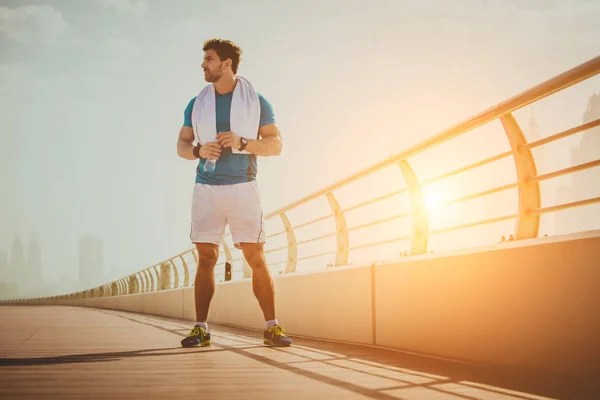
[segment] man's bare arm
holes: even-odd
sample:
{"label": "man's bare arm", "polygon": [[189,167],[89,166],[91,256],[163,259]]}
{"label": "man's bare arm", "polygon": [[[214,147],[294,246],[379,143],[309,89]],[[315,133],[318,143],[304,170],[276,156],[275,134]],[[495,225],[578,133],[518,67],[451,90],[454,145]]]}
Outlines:
{"label": "man's bare arm", "polygon": [[[177,152],[180,157],[189,160],[197,160],[193,153],[194,147],[193,143],[195,138],[194,136],[193,129],[189,127],[183,126],[180,131],[177,143]],[[221,150],[220,146],[215,142],[207,143],[200,147],[199,154],[200,158],[206,159],[208,158],[217,160],[220,158]]]}
{"label": "man's bare arm", "polygon": [[[271,156],[279,156],[282,150],[282,142],[280,132],[278,128],[275,124],[269,124],[259,128],[259,134],[262,139],[248,139],[248,143],[245,150],[255,155],[264,157]],[[239,136],[231,132],[222,132],[217,135],[218,142],[224,147],[230,147],[232,146],[239,150],[241,144]]]}
{"label": "man's bare arm", "polygon": [[177,154],[181,157],[188,160],[197,160],[193,153],[194,145],[193,146],[194,136],[192,127],[182,126],[179,135],[177,143]]}

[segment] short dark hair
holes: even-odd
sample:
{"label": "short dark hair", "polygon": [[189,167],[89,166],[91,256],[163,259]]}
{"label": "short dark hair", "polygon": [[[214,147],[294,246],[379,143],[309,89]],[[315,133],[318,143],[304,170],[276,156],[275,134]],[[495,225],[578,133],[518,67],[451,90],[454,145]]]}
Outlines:
{"label": "short dark hair", "polygon": [[232,59],[232,70],[235,75],[238,69],[239,64],[241,60],[242,51],[240,47],[232,41],[223,39],[216,38],[212,38],[205,41],[203,47],[203,51],[214,50],[218,55],[221,61],[228,59]]}

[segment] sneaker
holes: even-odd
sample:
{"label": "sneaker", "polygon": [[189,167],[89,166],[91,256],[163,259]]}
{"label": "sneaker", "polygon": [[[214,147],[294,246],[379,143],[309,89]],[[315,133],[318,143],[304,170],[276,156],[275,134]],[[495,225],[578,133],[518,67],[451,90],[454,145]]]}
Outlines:
{"label": "sneaker", "polygon": [[289,346],[292,344],[292,340],[285,335],[285,329],[278,325],[273,326],[264,331],[264,344],[276,347],[280,347]]}
{"label": "sneaker", "polygon": [[193,328],[186,338],[184,338],[181,342],[182,347],[192,347],[200,345],[202,347],[210,346],[211,342],[210,341],[210,332],[205,331],[204,329],[198,326],[194,326]]}

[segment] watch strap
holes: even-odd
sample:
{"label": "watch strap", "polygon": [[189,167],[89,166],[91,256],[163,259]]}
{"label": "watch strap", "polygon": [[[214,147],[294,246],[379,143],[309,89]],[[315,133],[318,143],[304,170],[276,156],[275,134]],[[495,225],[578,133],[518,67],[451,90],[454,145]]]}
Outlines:
{"label": "watch strap", "polygon": [[248,143],[247,139],[242,137],[240,139],[241,144],[239,150],[242,151],[245,149]]}
{"label": "watch strap", "polygon": [[193,149],[193,154],[196,159],[199,159],[200,157],[200,156],[199,152],[201,147],[202,147],[200,143],[198,143]]}

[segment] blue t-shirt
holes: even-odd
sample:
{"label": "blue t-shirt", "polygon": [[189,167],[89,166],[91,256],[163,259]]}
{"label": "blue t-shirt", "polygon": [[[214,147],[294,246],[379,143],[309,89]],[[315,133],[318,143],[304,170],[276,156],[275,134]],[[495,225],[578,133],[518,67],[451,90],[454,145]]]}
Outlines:
{"label": "blue t-shirt", "polygon": [[[196,183],[215,185],[227,185],[248,182],[256,179],[257,171],[257,162],[256,155],[252,154],[232,154],[231,148],[222,148],[221,154],[216,164],[216,170],[208,175],[203,169],[205,160],[201,158],[197,167],[196,179]],[[217,133],[230,131],[230,114],[233,92],[221,95],[216,92],[216,123]],[[259,127],[275,123],[275,118],[272,105],[260,94],[258,94],[261,109]],[[191,116],[196,97],[193,97],[187,106],[184,113],[184,126],[192,127],[192,120]]]}

